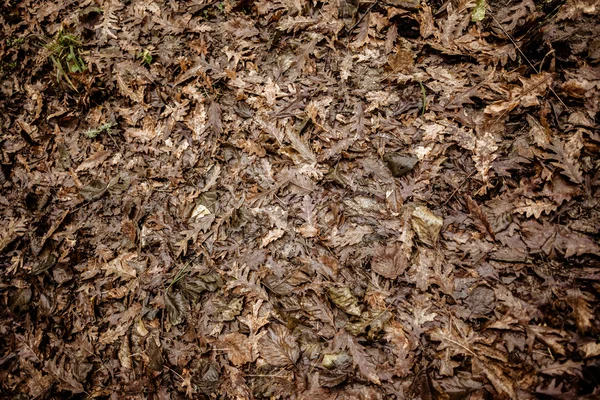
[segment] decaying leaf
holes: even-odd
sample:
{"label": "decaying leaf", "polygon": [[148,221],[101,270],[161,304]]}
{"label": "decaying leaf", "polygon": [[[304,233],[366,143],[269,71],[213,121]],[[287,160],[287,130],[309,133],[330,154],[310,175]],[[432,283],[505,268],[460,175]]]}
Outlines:
{"label": "decaying leaf", "polygon": [[334,287],[327,288],[328,295],[332,302],[338,307],[345,312],[351,315],[360,316],[362,312],[361,308],[358,304],[358,300],[352,293],[349,287]]}
{"label": "decaying leaf", "polygon": [[251,343],[248,337],[244,335],[237,333],[231,333],[222,338],[223,345],[226,347],[228,356],[233,364],[237,366],[240,366],[251,361],[252,361]]}
{"label": "decaying leaf", "polygon": [[408,265],[410,258],[410,249],[406,249],[402,244],[395,243],[397,244],[380,245],[375,251],[371,265],[372,270],[385,278],[394,279],[403,274],[408,267]]}
{"label": "decaying leaf", "polygon": [[278,324],[273,326],[268,330],[268,334],[259,340],[259,350],[261,357],[265,359],[270,365],[282,367],[295,364],[301,354],[295,337],[283,326]]}
{"label": "decaying leaf", "polygon": [[163,361],[162,351],[157,339],[151,336],[147,339],[147,353],[149,360],[149,368],[155,371],[161,371],[163,368]]}
{"label": "decaying leaf", "polygon": [[347,342],[348,350],[352,357],[354,366],[358,366],[360,372],[362,376],[363,376],[371,382],[380,386],[381,382],[379,376],[378,377],[376,367],[375,365],[369,356],[355,338],[350,335],[347,335]]}
{"label": "decaying leaf", "polygon": [[5,312],[0,320],[0,393],[9,398],[129,397],[151,392],[155,398],[271,399],[433,399],[600,398],[598,325],[600,233],[599,199],[600,25],[598,0],[457,0],[453,1],[385,0],[77,1],[7,1],[0,2],[0,295]]}
{"label": "decaying leaf", "polygon": [[567,302],[573,310],[573,314],[578,328],[584,334],[592,328],[592,322],[594,319],[594,314],[586,297],[590,298],[577,289],[572,289],[568,291]]}
{"label": "decaying leaf", "polygon": [[412,227],[422,242],[434,248],[438,240],[439,234],[443,225],[443,219],[435,215],[425,206],[416,206],[412,212]]}
{"label": "decaying leaf", "polygon": [[418,159],[414,157],[402,155],[398,153],[391,152],[384,154],[384,160],[391,172],[394,177],[401,177],[405,175],[413,169],[417,163]]}
{"label": "decaying leaf", "polygon": [[341,234],[334,230],[331,235],[330,240],[332,247],[340,247],[352,245],[356,244],[362,241],[365,236],[372,233],[372,229],[368,226],[356,225],[358,226],[352,226],[347,229]]}
{"label": "decaying leaf", "polygon": [[167,291],[165,294],[165,303],[167,310],[169,321],[172,325],[177,325],[182,323],[185,319],[188,310],[188,306],[181,292],[174,293],[171,291]]}

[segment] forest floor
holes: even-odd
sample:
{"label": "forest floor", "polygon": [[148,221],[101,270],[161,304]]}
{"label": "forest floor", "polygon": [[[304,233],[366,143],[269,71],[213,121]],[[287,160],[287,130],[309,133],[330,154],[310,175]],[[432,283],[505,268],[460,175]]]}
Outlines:
{"label": "forest floor", "polygon": [[189,0],[1,0],[0,11],[0,397],[15,399],[95,398],[128,399],[599,399],[600,395],[600,9],[599,0],[455,0],[451,1]]}

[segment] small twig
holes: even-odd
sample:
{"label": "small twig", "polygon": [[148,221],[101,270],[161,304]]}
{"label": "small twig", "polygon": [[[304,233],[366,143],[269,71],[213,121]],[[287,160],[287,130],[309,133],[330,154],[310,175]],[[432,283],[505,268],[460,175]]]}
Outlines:
{"label": "small twig", "polygon": [[353,26],[348,30],[348,34],[352,34],[351,33],[363,20],[366,16],[366,15],[370,13],[370,12],[376,4],[377,5],[379,0],[376,0],[367,10]]}
{"label": "small twig", "polygon": [[[457,186],[455,189],[448,198],[442,205],[443,206],[445,206],[453,197],[458,191],[461,187],[462,185]],[[476,171],[472,171],[464,180],[463,183],[464,185],[467,181],[469,179],[476,173]]]}
{"label": "small twig", "polygon": [[[527,62],[532,69],[537,72],[536,68],[533,64],[527,57],[512,37],[497,20],[493,14],[491,8],[487,8],[488,12],[490,16],[512,43],[521,55]],[[549,89],[565,108],[569,111],[571,111],[570,109],[563,101],[553,89],[549,85]]]}
{"label": "small twig", "polygon": [[426,93],[425,88],[422,82],[421,81],[417,82],[419,83],[421,89],[422,95],[422,110],[421,115],[424,115],[427,104]]}

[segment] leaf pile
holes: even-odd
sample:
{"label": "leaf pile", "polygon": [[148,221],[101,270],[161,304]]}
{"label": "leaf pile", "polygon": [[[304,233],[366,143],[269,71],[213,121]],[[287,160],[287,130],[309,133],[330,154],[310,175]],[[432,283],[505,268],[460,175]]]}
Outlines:
{"label": "leaf pile", "polygon": [[[599,398],[600,392],[599,294],[600,290],[600,100],[600,5],[597,0],[411,1],[238,1],[4,0],[0,6],[0,189],[0,291],[3,310],[0,322],[0,393],[3,398],[112,398],[453,399]],[[68,36],[71,49],[59,54],[79,67],[57,70],[47,43]]]}

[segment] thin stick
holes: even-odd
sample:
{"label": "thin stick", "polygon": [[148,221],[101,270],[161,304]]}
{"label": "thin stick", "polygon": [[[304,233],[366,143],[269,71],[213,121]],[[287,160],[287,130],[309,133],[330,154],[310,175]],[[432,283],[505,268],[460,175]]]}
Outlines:
{"label": "thin stick", "polygon": [[369,14],[372,9],[375,5],[377,5],[379,0],[376,0],[367,10],[357,22],[349,29],[348,34],[352,34],[351,33],[362,21],[366,16],[368,14]]}
{"label": "thin stick", "polygon": [[[535,67],[532,62],[531,62],[520,48],[512,37],[497,20],[493,14],[490,8],[488,8],[488,12],[494,21],[500,28],[503,32],[509,39],[522,56],[527,62],[533,70],[537,72]],[[563,101],[553,89],[549,85],[549,90],[553,93],[563,106],[569,111],[571,111],[570,109]]]}
{"label": "thin stick", "polygon": [[[448,198],[442,205],[443,206],[447,205],[449,201],[450,201],[459,190],[461,187],[461,185],[458,185]],[[476,172],[477,171],[473,171],[464,179],[463,184],[464,185]]]}

